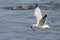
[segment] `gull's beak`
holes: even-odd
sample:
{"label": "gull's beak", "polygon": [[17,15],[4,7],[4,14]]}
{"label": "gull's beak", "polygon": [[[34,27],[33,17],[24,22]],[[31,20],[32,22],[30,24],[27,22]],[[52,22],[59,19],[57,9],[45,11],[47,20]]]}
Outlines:
{"label": "gull's beak", "polygon": [[34,28],[31,26],[31,29],[35,32]]}

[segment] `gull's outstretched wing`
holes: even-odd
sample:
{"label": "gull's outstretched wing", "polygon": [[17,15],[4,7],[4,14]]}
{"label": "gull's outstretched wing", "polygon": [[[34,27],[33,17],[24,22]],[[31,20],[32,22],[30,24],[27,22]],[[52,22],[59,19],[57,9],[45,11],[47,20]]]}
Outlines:
{"label": "gull's outstretched wing", "polygon": [[41,11],[37,3],[35,10],[35,14],[37,22],[39,22],[39,21],[42,17]]}
{"label": "gull's outstretched wing", "polygon": [[44,25],[45,21],[46,21],[47,15],[45,15],[45,17],[44,15],[40,21],[39,20],[39,25]]}

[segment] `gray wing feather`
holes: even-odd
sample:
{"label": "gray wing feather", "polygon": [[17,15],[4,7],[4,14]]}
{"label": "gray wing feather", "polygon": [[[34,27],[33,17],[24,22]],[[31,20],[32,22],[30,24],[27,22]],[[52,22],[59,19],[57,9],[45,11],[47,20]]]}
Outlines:
{"label": "gray wing feather", "polygon": [[40,21],[39,20],[39,25],[44,25],[45,21],[47,17],[47,15],[45,15],[45,17],[44,15]]}

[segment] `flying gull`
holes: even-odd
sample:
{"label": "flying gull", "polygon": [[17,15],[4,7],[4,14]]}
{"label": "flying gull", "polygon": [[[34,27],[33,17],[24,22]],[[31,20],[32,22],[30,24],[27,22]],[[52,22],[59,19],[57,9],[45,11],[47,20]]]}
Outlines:
{"label": "flying gull", "polygon": [[46,22],[47,14],[45,14],[42,18],[42,14],[38,4],[36,4],[35,7],[35,12],[34,12],[37,22],[37,24],[33,24],[31,28],[51,28],[47,25],[49,24],[46,24]]}

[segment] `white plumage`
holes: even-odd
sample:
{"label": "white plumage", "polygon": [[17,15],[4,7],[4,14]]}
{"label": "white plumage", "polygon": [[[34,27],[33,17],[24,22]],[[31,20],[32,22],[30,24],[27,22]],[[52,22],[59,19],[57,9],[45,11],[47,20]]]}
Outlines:
{"label": "white plumage", "polygon": [[46,22],[47,15],[45,15],[42,17],[41,11],[37,3],[35,6],[35,12],[34,12],[37,22],[37,24],[33,24],[31,28],[51,28],[46,24],[45,20]]}

